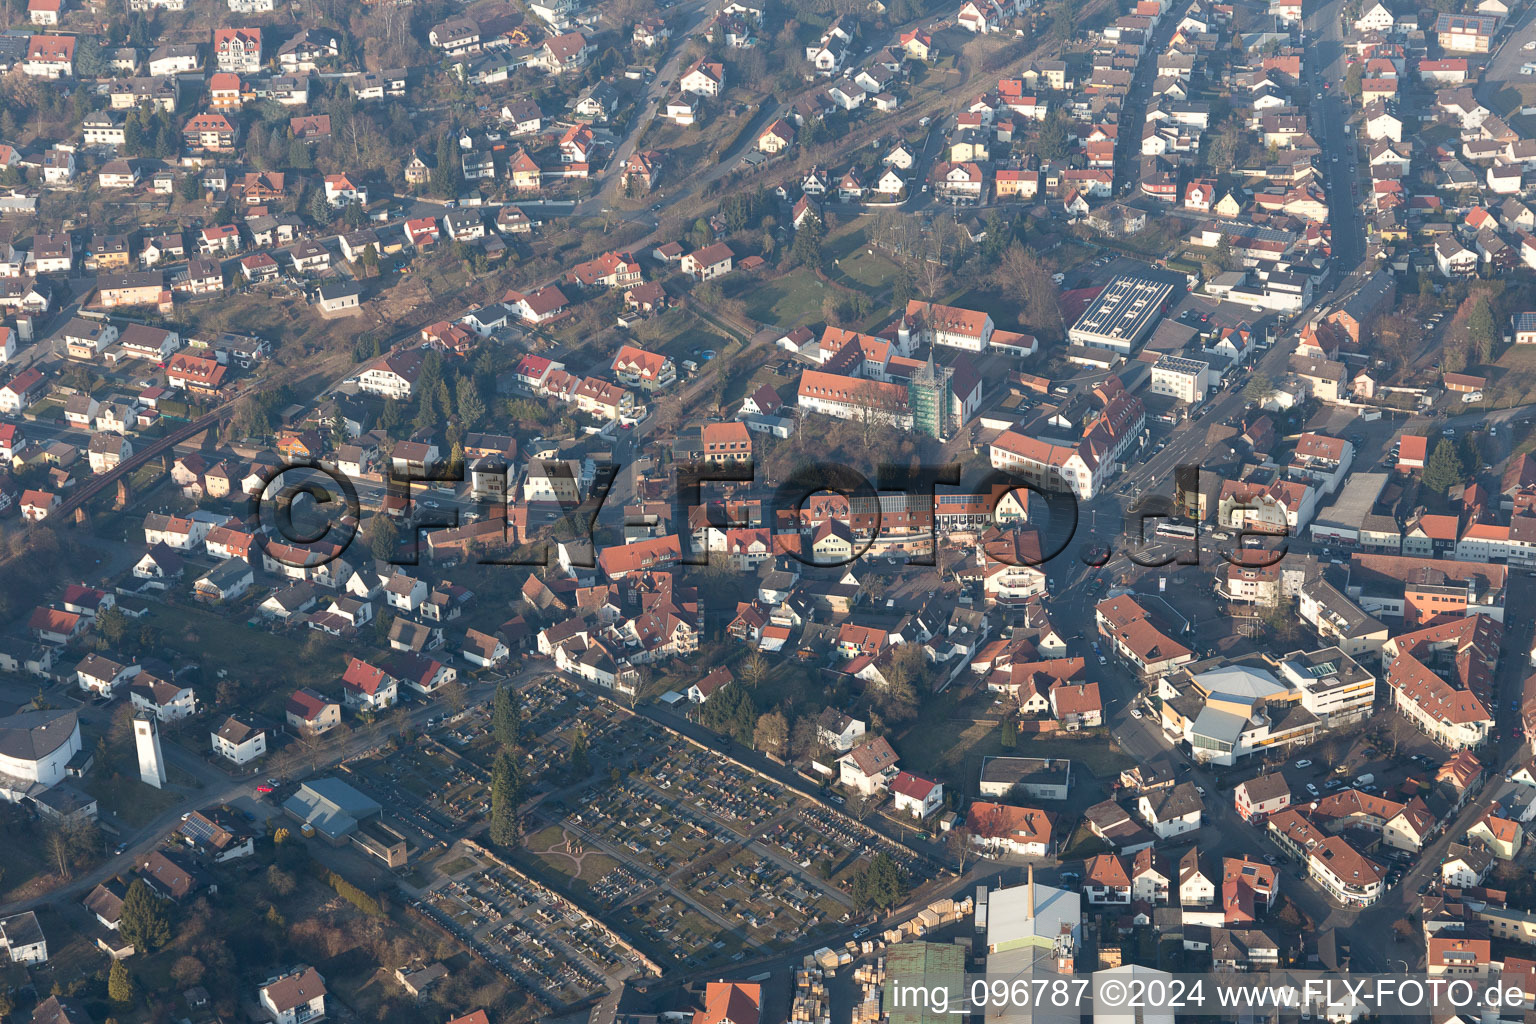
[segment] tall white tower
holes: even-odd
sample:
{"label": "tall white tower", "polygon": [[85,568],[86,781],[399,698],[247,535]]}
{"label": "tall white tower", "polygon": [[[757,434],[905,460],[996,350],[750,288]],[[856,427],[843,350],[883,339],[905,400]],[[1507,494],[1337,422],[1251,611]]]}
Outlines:
{"label": "tall white tower", "polygon": [[134,730],[141,781],[158,789],[163,787],[166,781],[166,775],[158,731],[158,719],[152,712],[141,711],[134,716]]}

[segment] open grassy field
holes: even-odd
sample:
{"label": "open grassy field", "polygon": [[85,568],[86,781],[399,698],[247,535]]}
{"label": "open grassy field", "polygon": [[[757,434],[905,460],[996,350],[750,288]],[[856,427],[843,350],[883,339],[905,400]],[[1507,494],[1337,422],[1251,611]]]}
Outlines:
{"label": "open grassy field", "polygon": [[831,289],[816,278],[811,270],[801,267],[777,278],[766,280],[744,279],[739,297],[745,301],[747,315],[760,322],[776,325],[785,329],[822,321],[822,302]]}
{"label": "open grassy field", "polygon": [[1529,346],[1514,345],[1509,347],[1495,362],[1496,371],[1491,375],[1490,386],[1485,389],[1485,404],[1465,407],[1468,411],[1478,408],[1499,408],[1522,404],[1529,400],[1528,396],[1536,391],[1536,351],[1531,351]]}
{"label": "open grassy field", "polygon": [[4,864],[4,873],[0,877],[0,896],[8,902],[26,897],[37,889],[48,885],[53,867],[47,861],[44,842],[44,831],[41,823],[6,819],[4,830],[0,830],[0,864]]}
{"label": "open grassy field", "polygon": [[1112,778],[1135,761],[1098,738],[1093,740],[1061,735],[1047,736],[1021,735],[1014,749],[1003,749],[998,726],[989,722],[976,721],[991,709],[990,697],[982,694],[961,703],[950,691],[930,700],[917,720],[895,744],[907,766],[921,773],[964,779],[968,791],[979,774],[983,759],[990,756],[1019,756],[1070,759],[1100,779]]}
{"label": "open grassy field", "polygon": [[1512,114],[1517,114],[1520,109],[1536,101],[1536,84],[1507,81],[1496,91],[1488,105],[1494,112],[1506,117]]}
{"label": "open grassy field", "polygon": [[722,128],[716,122],[708,125],[688,127],[682,127],[658,117],[647,131],[644,142],[646,148],[665,152],[675,167],[682,168],[702,166],[711,148],[712,142],[729,132],[729,124]]}
{"label": "open grassy field", "polygon": [[661,315],[638,323],[633,329],[634,340],[646,350],[663,353],[680,366],[682,361],[692,358],[695,351],[722,350],[728,339],[707,324],[694,313],[686,308],[674,307]]}
{"label": "open grassy field", "polygon": [[842,258],[837,266],[839,273],[834,279],[840,278],[842,283],[861,288],[878,299],[891,287],[900,272],[896,264],[884,256],[867,249],[858,249],[848,256]]}
{"label": "open grassy field", "polygon": [[438,872],[451,877],[479,867],[480,862],[466,856],[459,856],[447,861],[438,863],[435,867]]}
{"label": "open grassy field", "polygon": [[[829,276],[839,284],[862,291],[881,304],[889,301],[889,290],[899,274],[899,268],[895,262],[873,250],[869,244],[868,231],[863,221],[859,220],[841,227],[823,242],[823,254],[835,262],[828,269]],[[895,311],[878,305],[871,320],[882,323]]]}
{"label": "open grassy field", "polygon": [[[102,810],[109,811],[128,825],[136,827],[144,825],[180,801],[183,795],[173,789],[160,790],[142,783],[136,774],[108,775],[100,770],[88,774],[82,783],[86,791],[96,798]],[[167,769],[168,782],[174,786],[192,788],[196,782],[192,777],[174,766]]]}

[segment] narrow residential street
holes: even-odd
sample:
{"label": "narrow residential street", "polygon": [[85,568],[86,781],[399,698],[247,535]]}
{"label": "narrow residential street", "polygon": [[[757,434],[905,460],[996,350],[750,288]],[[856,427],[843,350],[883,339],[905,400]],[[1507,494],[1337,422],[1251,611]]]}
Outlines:
{"label": "narrow residential street", "polygon": [[[153,851],[188,812],[225,803],[249,803],[256,777],[233,777],[220,768],[179,751],[176,744],[167,744],[171,762],[195,777],[203,786],[124,838],[127,848],[118,856],[109,857],[99,865],[41,896],[0,906],[0,916],[46,906],[72,901]],[[419,732],[428,718],[442,713],[436,704],[422,703],[389,717],[377,733],[356,730],[339,745],[327,748],[311,774],[319,774],[332,767],[369,753],[407,728]],[[496,683],[483,680],[468,687],[466,709],[489,702]],[[537,676],[550,674],[551,668],[546,664],[532,664],[507,679],[514,686],[519,688]]]}

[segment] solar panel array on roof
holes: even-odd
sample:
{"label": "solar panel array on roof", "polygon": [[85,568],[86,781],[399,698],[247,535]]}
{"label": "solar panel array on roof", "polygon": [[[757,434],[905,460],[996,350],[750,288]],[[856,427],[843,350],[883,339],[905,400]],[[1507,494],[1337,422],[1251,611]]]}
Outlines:
{"label": "solar panel array on roof", "polygon": [[1121,276],[1111,281],[1083,313],[1069,333],[1071,340],[1076,344],[1108,348],[1127,354],[1159,319],[1163,305],[1171,296],[1174,287],[1170,282],[1158,279]]}
{"label": "solar panel array on roof", "polygon": [[197,842],[205,844],[211,843],[214,838],[214,826],[206,819],[199,815],[194,815],[183,822],[181,829],[183,834]]}

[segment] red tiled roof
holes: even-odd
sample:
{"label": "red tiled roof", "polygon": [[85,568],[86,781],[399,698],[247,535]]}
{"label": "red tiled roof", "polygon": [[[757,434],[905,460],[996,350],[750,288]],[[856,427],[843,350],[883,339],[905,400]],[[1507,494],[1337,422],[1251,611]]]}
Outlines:
{"label": "red tiled roof", "polygon": [[926,799],[933,790],[939,783],[902,770],[892,781],[889,787],[892,792],[920,802]]}
{"label": "red tiled roof", "polygon": [[360,659],[354,657],[350,661],[343,677],[343,687],[373,696],[385,685],[386,677],[383,671]]}
{"label": "red tiled roof", "polygon": [[325,711],[327,706],[331,703],[320,695],[306,688],[294,692],[288,699],[285,705],[285,710],[302,718],[307,721],[312,721]]}

